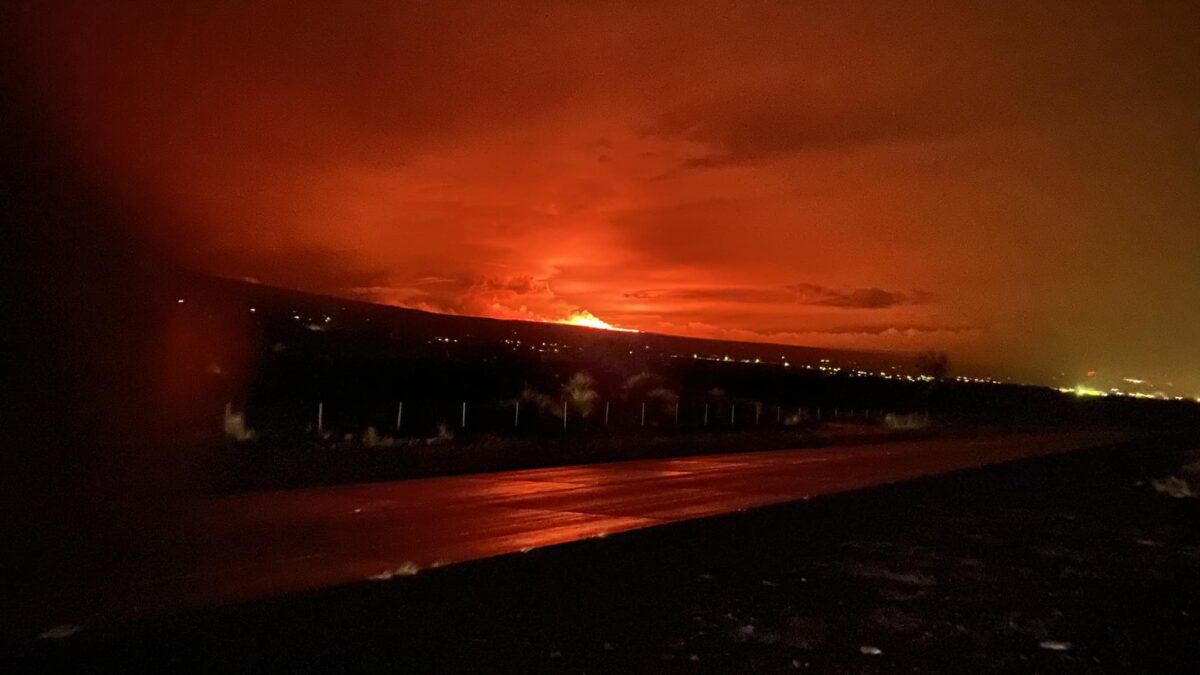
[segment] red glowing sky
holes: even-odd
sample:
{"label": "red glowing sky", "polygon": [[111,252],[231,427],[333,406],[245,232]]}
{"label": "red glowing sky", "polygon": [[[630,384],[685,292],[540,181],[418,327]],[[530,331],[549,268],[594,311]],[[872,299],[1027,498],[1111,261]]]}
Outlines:
{"label": "red glowing sky", "polygon": [[1200,389],[1200,47],[1197,5],[1141,3],[749,3],[379,3],[84,3],[52,3],[21,15],[12,56],[47,118],[101,184],[186,262],[213,273],[439,311],[556,321],[583,309],[616,326],[671,333],[857,348],[949,351],[954,359],[1041,381],[1094,369],[1113,375],[1171,380]]}

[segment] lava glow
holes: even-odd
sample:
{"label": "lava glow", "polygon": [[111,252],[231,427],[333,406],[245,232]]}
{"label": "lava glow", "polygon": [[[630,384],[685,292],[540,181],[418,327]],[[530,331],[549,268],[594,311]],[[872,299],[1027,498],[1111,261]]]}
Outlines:
{"label": "lava glow", "polygon": [[853,350],[949,353],[952,361],[1023,381],[1065,387],[1063,372],[1118,380],[1125,375],[1200,392],[1199,231],[1197,36],[1200,2],[1049,3],[1037,13],[1020,3],[731,3],[727,2],[541,3],[530,12],[502,2],[201,2],[186,12],[152,11],[152,0],[30,2],[0,22],[3,119],[31,123],[4,140],[45,136],[102,202],[117,205],[132,241],[155,242],[169,259],[201,273],[440,313],[616,329],[590,312],[644,332]]}
{"label": "lava glow", "polygon": [[635,329],[622,328],[616,327],[602,320],[586,310],[581,310],[575,312],[565,319],[558,322],[564,324],[599,329],[626,332],[640,332]]}

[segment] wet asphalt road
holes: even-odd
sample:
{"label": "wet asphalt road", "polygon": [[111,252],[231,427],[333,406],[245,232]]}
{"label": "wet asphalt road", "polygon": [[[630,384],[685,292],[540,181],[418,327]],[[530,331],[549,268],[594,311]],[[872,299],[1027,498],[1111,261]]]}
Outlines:
{"label": "wet asphalt road", "polygon": [[67,576],[87,581],[34,591],[24,623],[34,636],[46,630],[62,632],[80,626],[221,605],[343,584],[415,574],[424,569],[670,523],[999,463],[1113,443],[1126,437],[1110,433],[1037,433],[969,439],[948,439],[635,461],[228,496],[172,505],[163,531],[128,533],[144,544],[124,554],[116,544],[111,558],[85,561],[89,571]]}

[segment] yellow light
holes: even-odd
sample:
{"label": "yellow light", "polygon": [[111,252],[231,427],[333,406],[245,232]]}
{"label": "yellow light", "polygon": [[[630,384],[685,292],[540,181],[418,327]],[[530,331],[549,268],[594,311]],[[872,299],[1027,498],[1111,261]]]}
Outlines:
{"label": "yellow light", "polygon": [[572,313],[567,319],[556,322],[562,324],[599,329],[624,332],[640,332],[634,329],[620,328],[612,325],[600,319],[588,311],[583,310]]}

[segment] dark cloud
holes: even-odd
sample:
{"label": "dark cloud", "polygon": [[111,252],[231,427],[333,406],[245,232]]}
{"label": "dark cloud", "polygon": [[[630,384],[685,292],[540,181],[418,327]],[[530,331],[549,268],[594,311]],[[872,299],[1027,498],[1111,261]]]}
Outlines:
{"label": "dark cloud", "polygon": [[479,278],[473,281],[469,289],[471,293],[508,293],[518,296],[534,294],[544,294],[550,292],[549,283],[544,279],[537,279],[529,275],[524,276]]}
{"label": "dark cloud", "polygon": [[716,116],[708,115],[672,113],[659,121],[652,131],[668,137],[684,139],[711,148],[711,152],[684,160],[681,167],[689,169],[717,168],[803,152],[896,141],[929,141],[984,129],[983,121],[947,120],[927,115],[923,107],[911,106],[902,114],[893,109],[865,109],[850,107],[842,109],[816,109],[790,101],[767,100],[756,103],[758,107],[731,111]]}
{"label": "dark cloud", "polygon": [[885,323],[870,325],[838,326],[820,329],[820,332],[836,335],[865,335],[874,336],[899,335],[914,336],[932,334],[957,334],[975,332],[981,329],[977,327],[959,324],[933,325],[929,324],[898,324]]}
{"label": "dark cloud", "polygon": [[[763,42],[782,51],[770,70],[747,69],[738,80],[716,82],[706,91],[676,101],[646,126],[647,133],[691,141],[707,148],[708,152],[682,160],[683,168],[700,169],[740,165],[812,151],[847,150],[874,144],[924,143],[998,131],[1028,129],[1047,124],[1109,120],[1129,113],[1127,101],[1139,99],[1183,114],[1195,100],[1197,79],[1180,68],[1197,55],[1196,38],[1176,22],[1197,20],[1195,7],[1157,5],[1152,11],[1136,12],[1118,2],[1095,4],[1086,17],[1070,4],[1050,6],[1023,3],[942,5],[929,12],[915,12],[905,3],[879,2],[857,12],[840,11],[824,4],[748,10],[740,19],[773,23],[774,29],[760,25]],[[836,33],[844,49],[832,49],[826,37]]]}
{"label": "dark cloud", "polygon": [[933,301],[933,294],[922,291],[890,291],[875,287],[857,288],[833,288],[811,283],[799,283],[784,287],[770,288],[684,288],[653,290],[642,290],[624,293],[625,297],[638,300],[724,302],[742,304],[781,304],[792,303],[809,306],[851,309],[888,309],[907,305],[926,304]]}
{"label": "dark cloud", "polygon": [[885,290],[877,287],[836,289],[815,284],[801,283],[789,286],[788,290],[792,292],[796,301],[802,304],[850,309],[888,309],[904,305],[923,304],[932,301],[932,294],[922,291],[905,292]]}
{"label": "dark cloud", "polygon": [[768,303],[787,302],[792,296],[786,289],[756,288],[680,288],[682,289],[641,290],[624,293],[624,297],[631,299],[665,301],[702,301],[744,303]]}

